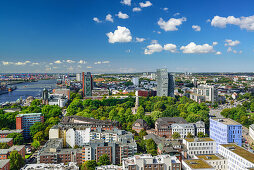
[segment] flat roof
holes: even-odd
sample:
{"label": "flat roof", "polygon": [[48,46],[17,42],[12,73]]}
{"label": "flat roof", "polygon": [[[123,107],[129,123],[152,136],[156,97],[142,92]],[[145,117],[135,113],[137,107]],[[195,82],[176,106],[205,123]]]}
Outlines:
{"label": "flat roof", "polygon": [[2,159],[4,160],[0,160],[0,168],[2,168],[11,160],[9,159]]}
{"label": "flat roof", "polygon": [[42,113],[26,113],[24,114],[19,114],[15,117],[29,116],[36,115],[42,115]]}
{"label": "flat roof", "polygon": [[220,145],[226,148],[232,152],[251,162],[254,163],[254,154],[237,145],[235,144],[222,144]]}
{"label": "flat roof", "polygon": [[11,130],[0,130],[0,134],[6,134],[15,133],[19,133],[23,132],[23,129],[15,129]]}
{"label": "flat roof", "polygon": [[220,160],[224,158],[217,156],[219,155],[213,154],[208,154],[204,155],[196,155],[199,159],[208,160]]}
{"label": "flat roof", "polygon": [[210,118],[218,122],[222,123],[226,125],[241,125],[241,124],[231,119],[227,118]]}
{"label": "flat roof", "polygon": [[5,143],[9,142],[14,138],[0,138],[0,143]]}
{"label": "flat roof", "polygon": [[209,168],[213,168],[212,166],[205,161],[200,159],[191,159],[189,160],[183,160],[190,168],[194,169]]}
{"label": "flat roof", "polygon": [[187,139],[183,139],[189,142],[202,142],[215,141],[213,139],[209,138],[185,138]]}

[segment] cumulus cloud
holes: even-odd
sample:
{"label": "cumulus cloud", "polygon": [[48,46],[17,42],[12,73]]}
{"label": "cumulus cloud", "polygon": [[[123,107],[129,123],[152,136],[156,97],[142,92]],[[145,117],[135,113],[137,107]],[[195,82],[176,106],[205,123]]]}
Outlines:
{"label": "cumulus cloud", "polygon": [[31,63],[32,66],[36,65],[40,65],[39,64],[38,62],[33,62],[35,63]]}
{"label": "cumulus cloud", "polygon": [[106,17],[106,21],[114,22],[111,14],[107,14]]}
{"label": "cumulus cloud", "polygon": [[98,65],[96,64],[101,64],[103,62],[100,61],[95,62],[93,63],[95,64]]}
{"label": "cumulus cloud", "polygon": [[189,43],[188,45],[184,46],[183,45],[180,49],[184,52],[182,53],[210,53],[214,52],[213,46],[209,45],[210,44],[197,45],[193,42]]}
{"label": "cumulus cloud", "polygon": [[219,51],[218,51],[214,54],[219,55],[223,54]]}
{"label": "cumulus cloud", "polygon": [[107,64],[111,62],[109,61],[102,61],[103,64]]}
{"label": "cumulus cloud", "polygon": [[88,63],[84,60],[81,60],[77,63],[81,64],[85,64]]}
{"label": "cumulus cloud", "polygon": [[227,40],[226,38],[225,43],[226,41],[225,46],[232,46],[230,47],[234,46],[238,46],[236,45],[240,44],[240,41],[236,40],[235,41],[228,39]]}
{"label": "cumulus cloud", "polygon": [[179,13],[176,13],[172,16],[177,16],[181,14],[178,12]]}
{"label": "cumulus cloud", "polygon": [[66,60],[67,63],[75,63],[75,61],[71,60]]}
{"label": "cumulus cloud", "polygon": [[139,4],[141,8],[143,8],[147,7],[152,6],[152,3],[149,1],[144,2],[146,3],[140,2]]}
{"label": "cumulus cloud", "polygon": [[227,52],[232,52],[234,50],[230,47],[228,47]]}
{"label": "cumulus cloud", "polygon": [[168,44],[164,45],[164,50],[174,53],[177,52],[176,48],[177,48],[175,44]]}
{"label": "cumulus cloud", "polygon": [[131,6],[131,0],[121,0],[123,1],[119,2],[125,5]]}
{"label": "cumulus cloud", "polygon": [[94,17],[93,20],[94,21],[98,23],[102,23],[101,22],[97,17]]}
{"label": "cumulus cloud", "polygon": [[108,38],[109,43],[124,42],[128,42],[132,41],[132,38],[131,33],[129,29],[125,27],[118,26],[117,28],[118,29],[113,32],[115,33],[111,32],[110,32],[106,34]]}
{"label": "cumulus cloud", "polygon": [[164,11],[167,11],[169,9],[167,8],[163,8]]}
{"label": "cumulus cloud", "polygon": [[136,37],[136,42],[141,42],[145,41],[145,38],[140,38]]}
{"label": "cumulus cloud", "polygon": [[197,25],[192,25],[192,27],[194,31],[199,31],[197,32],[201,31],[201,27]]}
{"label": "cumulus cloud", "polygon": [[96,65],[99,64],[107,64],[111,62],[109,61],[98,61],[93,63]]}
{"label": "cumulus cloud", "polygon": [[25,65],[31,63],[30,61],[26,61],[24,62],[19,62],[13,63],[16,65]]}
{"label": "cumulus cloud", "polygon": [[59,64],[63,63],[59,60],[58,60],[53,63]]}
{"label": "cumulus cloud", "polygon": [[178,30],[177,26],[179,26],[188,19],[184,18],[186,17],[183,17],[178,19],[172,18],[171,18],[167,21],[165,21],[161,18],[159,19],[158,24],[160,27],[162,29],[166,31],[176,31]]}
{"label": "cumulus cloud", "polygon": [[116,14],[119,18],[124,19],[128,19],[130,17],[128,15],[123,13],[122,13],[120,10],[118,14]]}
{"label": "cumulus cloud", "polygon": [[144,52],[144,54],[148,54],[148,55],[152,54],[156,52],[160,52],[164,49],[163,48],[160,44],[156,43],[154,43],[152,44],[147,46]]}
{"label": "cumulus cloud", "polygon": [[213,42],[212,45],[215,46],[219,43],[217,42]]}
{"label": "cumulus cloud", "polygon": [[234,25],[238,26],[242,29],[250,30],[253,31],[254,29],[254,14],[253,16],[245,17],[239,17],[239,18],[232,16],[225,17],[215,16],[214,17],[211,22],[211,25],[215,27],[224,28],[228,25]]}
{"label": "cumulus cloud", "polygon": [[133,7],[133,12],[137,12],[141,11],[141,8],[137,7],[135,7],[134,9]]}
{"label": "cumulus cloud", "polygon": [[3,65],[7,65],[14,64],[13,62],[3,61],[2,62]]}

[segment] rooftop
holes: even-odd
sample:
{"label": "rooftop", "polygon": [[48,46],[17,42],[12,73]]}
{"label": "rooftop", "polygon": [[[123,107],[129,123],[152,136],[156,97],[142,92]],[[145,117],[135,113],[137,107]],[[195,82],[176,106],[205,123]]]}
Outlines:
{"label": "rooftop", "polygon": [[25,114],[18,114],[16,117],[31,116],[40,115],[42,115],[42,113],[27,113]]}
{"label": "rooftop", "polygon": [[187,138],[183,140],[186,140],[188,142],[202,142],[215,141],[213,139],[209,138]]}
{"label": "rooftop", "polygon": [[220,145],[228,149],[232,152],[251,162],[254,163],[254,154],[237,145],[235,144],[222,144]]}
{"label": "rooftop", "polygon": [[3,159],[5,160],[0,160],[0,168],[2,168],[11,160],[9,159]]}
{"label": "rooftop", "polygon": [[13,130],[0,130],[0,134],[4,134],[17,133],[22,133],[23,131],[23,129],[16,129],[18,130],[15,129]]}
{"label": "rooftop", "polygon": [[198,155],[196,156],[200,159],[207,160],[217,160],[226,159],[220,155],[214,154],[207,154],[205,155]]}
{"label": "rooftop", "polygon": [[79,169],[77,165],[73,162],[71,162],[67,165],[63,164],[64,163],[58,164],[46,164],[42,163],[38,164],[27,164],[22,168],[20,169],[23,170],[40,170],[44,169],[45,170],[54,170],[52,169],[57,170],[57,169],[60,170],[77,170]]}
{"label": "rooftop", "polygon": [[218,122],[222,123],[226,125],[241,125],[241,124],[231,119],[227,118],[210,118]]}
{"label": "rooftop", "polygon": [[205,161],[200,159],[191,159],[189,160],[183,160],[190,168],[195,169],[209,168],[213,168],[212,166]]}
{"label": "rooftop", "polygon": [[0,138],[0,143],[7,143],[11,141],[12,140],[14,139],[12,138]]}

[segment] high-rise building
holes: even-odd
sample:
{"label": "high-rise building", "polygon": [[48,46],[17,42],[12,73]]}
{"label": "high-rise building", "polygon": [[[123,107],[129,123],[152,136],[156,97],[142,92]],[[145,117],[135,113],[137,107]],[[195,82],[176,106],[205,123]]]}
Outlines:
{"label": "high-rise building", "polygon": [[81,73],[77,73],[76,76],[76,81],[80,82],[82,80],[81,77]]}
{"label": "high-rise building", "polygon": [[37,122],[42,122],[43,124],[44,120],[44,115],[43,117],[42,113],[29,113],[25,114],[18,114],[16,117],[16,129],[21,129],[25,130],[23,132],[24,139],[29,139],[31,137],[30,134],[30,127],[36,123]]}
{"label": "high-rise building", "polygon": [[218,150],[218,145],[221,144],[235,143],[240,146],[242,145],[242,125],[239,123],[230,119],[226,118],[210,118],[210,138],[216,141],[217,147],[217,152]]}
{"label": "high-rise building", "polygon": [[139,78],[138,77],[134,77],[133,79],[132,77],[132,82],[134,86],[139,86]]}
{"label": "high-rise building", "polygon": [[[193,89],[193,93],[189,97],[197,102],[204,101],[212,102],[213,103],[218,101],[218,93],[217,89],[214,86],[210,85],[206,85],[202,84],[198,86],[199,87]],[[202,98],[199,97],[201,96]]]}
{"label": "high-rise building", "polygon": [[157,89],[157,96],[169,96],[174,97],[174,88],[175,84],[174,80],[174,76],[169,73],[168,73],[167,69],[157,69],[156,75]]}
{"label": "high-rise building", "polygon": [[83,92],[83,96],[92,96],[93,83],[93,79],[91,73],[89,72],[86,73],[82,72],[82,84]]}

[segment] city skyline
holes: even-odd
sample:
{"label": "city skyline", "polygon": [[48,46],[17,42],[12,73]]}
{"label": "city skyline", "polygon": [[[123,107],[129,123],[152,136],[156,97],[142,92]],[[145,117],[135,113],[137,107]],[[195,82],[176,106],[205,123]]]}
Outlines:
{"label": "city skyline", "polygon": [[252,37],[254,29],[254,15],[251,8],[254,2],[249,0],[244,2],[237,0],[229,3],[216,0],[211,2],[198,0],[194,3],[186,0],[176,2],[164,0],[157,1],[153,0],[148,1],[118,0],[110,2],[101,0],[91,1],[83,1],[79,0],[74,2],[69,0],[57,1],[37,1],[27,0],[20,2],[16,0],[0,2],[0,16],[2,20],[0,24],[0,68],[2,73],[37,72],[46,72],[50,73],[67,72],[74,73],[78,72],[109,73],[154,71],[158,68],[168,68],[168,72],[253,72],[254,41]]}

